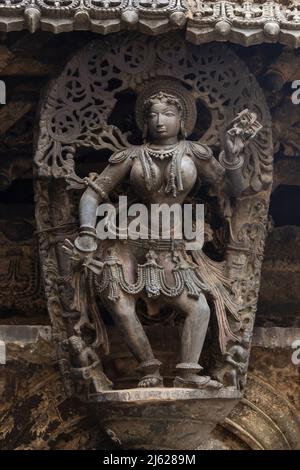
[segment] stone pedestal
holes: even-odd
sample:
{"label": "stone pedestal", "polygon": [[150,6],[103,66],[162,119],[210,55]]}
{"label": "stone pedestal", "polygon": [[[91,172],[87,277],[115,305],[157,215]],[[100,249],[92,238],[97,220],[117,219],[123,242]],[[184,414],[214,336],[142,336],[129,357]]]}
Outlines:
{"label": "stone pedestal", "polygon": [[123,448],[130,449],[193,450],[209,437],[210,433],[218,423],[222,423],[242,396],[239,392],[228,389],[213,391],[178,388],[163,388],[140,389],[134,389],[110,391],[99,394],[90,395],[89,400],[97,411],[102,424],[110,437]]}

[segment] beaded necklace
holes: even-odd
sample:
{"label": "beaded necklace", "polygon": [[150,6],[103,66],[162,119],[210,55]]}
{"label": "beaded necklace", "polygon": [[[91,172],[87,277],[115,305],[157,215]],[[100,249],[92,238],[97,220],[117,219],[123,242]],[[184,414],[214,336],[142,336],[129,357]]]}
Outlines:
{"label": "beaded necklace", "polygon": [[181,161],[184,151],[184,146],[181,141],[171,147],[165,148],[160,148],[156,149],[146,144],[142,147],[142,151],[140,157],[145,178],[146,186],[148,190],[154,190],[155,186],[154,184],[155,172],[152,159],[158,159],[163,160],[169,158],[171,159],[167,184],[165,190],[165,194],[172,194],[173,198],[177,196],[177,191],[182,191],[183,189],[181,174]]}
{"label": "beaded necklace", "polygon": [[178,149],[179,145],[177,142],[176,144],[169,148],[163,149],[165,148],[158,148],[158,149],[151,147],[148,145],[145,146],[147,152],[151,158],[157,158],[161,160],[168,158],[173,158],[175,153]]}

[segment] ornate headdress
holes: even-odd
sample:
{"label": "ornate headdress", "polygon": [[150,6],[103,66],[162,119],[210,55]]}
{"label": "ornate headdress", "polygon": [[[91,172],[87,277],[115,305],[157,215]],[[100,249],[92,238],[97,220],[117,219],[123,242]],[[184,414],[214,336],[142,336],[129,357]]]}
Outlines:
{"label": "ornate headdress", "polygon": [[149,102],[154,95],[158,96],[161,91],[162,97],[169,98],[173,97],[179,101],[186,134],[188,135],[192,133],[196,124],[197,114],[196,104],[192,93],[179,81],[175,79],[164,77],[148,81],[139,92],[136,104],[136,121],[139,128],[143,131],[145,120],[145,103]]}

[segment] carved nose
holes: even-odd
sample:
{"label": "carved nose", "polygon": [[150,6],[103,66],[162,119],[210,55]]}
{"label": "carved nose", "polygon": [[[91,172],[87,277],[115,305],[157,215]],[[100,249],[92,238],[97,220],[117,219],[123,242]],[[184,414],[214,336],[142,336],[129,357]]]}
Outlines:
{"label": "carved nose", "polygon": [[161,127],[163,125],[162,120],[162,116],[159,114],[158,113],[157,120],[157,127]]}

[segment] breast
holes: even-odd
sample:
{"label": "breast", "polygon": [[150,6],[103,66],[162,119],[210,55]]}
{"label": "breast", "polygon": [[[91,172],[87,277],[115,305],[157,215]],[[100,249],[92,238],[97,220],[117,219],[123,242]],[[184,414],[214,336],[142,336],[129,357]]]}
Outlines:
{"label": "breast", "polygon": [[151,184],[151,189],[147,189],[146,184],[146,180],[142,164],[140,160],[136,159],[130,173],[130,181],[132,186],[137,194],[146,195],[144,194],[150,193],[154,191],[158,191],[161,187],[163,183],[162,174],[160,169],[155,162],[153,162],[150,176]]}
{"label": "breast", "polygon": [[[136,193],[142,196],[151,195],[153,199],[153,193],[164,192],[167,185],[171,170],[171,160],[165,161],[157,161],[152,160],[152,168],[150,173],[151,189],[148,189],[146,185],[146,180],[142,163],[139,159],[136,159],[132,168],[130,175],[130,182]],[[197,172],[196,167],[192,159],[185,155],[181,160],[181,175],[184,193],[187,194],[193,187],[197,179]]]}
{"label": "breast", "polygon": [[[181,174],[184,192],[187,193],[193,188],[197,179],[197,170],[195,165],[193,161],[190,157],[186,156],[184,156],[181,161]],[[164,175],[164,184],[166,185],[167,183],[171,168],[171,162],[169,162],[165,170]]]}

